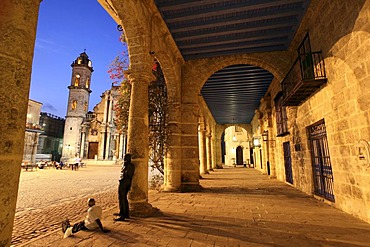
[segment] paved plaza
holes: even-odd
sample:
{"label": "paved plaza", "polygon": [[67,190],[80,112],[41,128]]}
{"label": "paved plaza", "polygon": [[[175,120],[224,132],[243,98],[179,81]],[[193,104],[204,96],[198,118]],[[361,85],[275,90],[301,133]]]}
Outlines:
{"label": "paved plaza", "polygon": [[[196,193],[160,193],[156,191],[149,191],[149,202],[159,210],[147,218],[132,218],[126,222],[114,222],[112,214],[118,211],[116,195],[116,173],[120,168],[112,167],[106,170],[112,177],[99,171],[103,184],[107,184],[101,192],[95,189],[97,201],[104,209],[102,222],[111,232],[105,235],[99,231],[79,232],[74,236],[64,239],[60,226],[60,221],[67,216],[73,222],[83,219],[86,209],[86,196],[90,193],[85,187],[82,191],[83,195],[78,194],[79,186],[74,190],[66,189],[76,193],[64,200],[38,210],[29,210],[23,212],[28,218],[17,217],[14,231],[19,233],[21,228],[28,228],[38,226],[39,235],[20,241],[16,246],[144,246],[283,246],[370,246],[370,225],[297,190],[282,182],[271,179],[256,170],[249,168],[226,168],[213,171],[208,175],[204,175],[201,184],[204,190]],[[82,174],[95,174],[92,167],[77,172],[65,171],[70,176],[80,176],[80,185],[84,183]],[[22,221],[22,225],[16,222]]]}
{"label": "paved plaza", "polygon": [[68,169],[58,170],[52,168],[29,171],[21,171],[15,220],[12,239],[12,243],[16,245],[20,244],[60,228],[60,223],[63,219],[68,218],[75,220],[79,219],[87,209],[86,206],[86,200],[93,195],[105,210],[117,205],[117,189],[120,170],[120,166],[110,166],[106,165],[100,166],[89,165],[76,171]]}

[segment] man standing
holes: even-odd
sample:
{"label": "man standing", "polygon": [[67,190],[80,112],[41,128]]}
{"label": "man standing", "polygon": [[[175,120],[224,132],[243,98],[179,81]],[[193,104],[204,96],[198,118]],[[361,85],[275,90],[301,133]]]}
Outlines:
{"label": "man standing", "polygon": [[125,221],[125,219],[129,218],[129,205],[127,197],[129,191],[131,187],[131,184],[135,169],[135,167],[133,163],[131,163],[131,154],[126,154],[124,157],[124,162],[122,166],[121,171],[118,190],[119,204],[119,208],[120,210],[118,214],[114,214],[119,216],[120,217],[113,220],[117,221]]}

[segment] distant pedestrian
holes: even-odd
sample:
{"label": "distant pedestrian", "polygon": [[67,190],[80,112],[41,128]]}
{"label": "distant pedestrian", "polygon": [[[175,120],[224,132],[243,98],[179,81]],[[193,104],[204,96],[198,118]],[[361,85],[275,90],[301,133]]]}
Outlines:
{"label": "distant pedestrian", "polygon": [[88,203],[89,209],[87,210],[87,214],[85,220],[79,222],[74,224],[75,225],[71,226],[69,220],[63,221],[62,224],[62,230],[64,233],[64,238],[66,238],[72,235],[81,230],[94,230],[98,228],[99,227],[102,231],[104,233],[110,232],[110,230],[103,228],[103,226],[100,219],[101,219],[102,215],[102,208],[99,206],[95,205],[95,201],[93,198],[89,198],[91,199],[88,199]]}
{"label": "distant pedestrian", "polygon": [[126,154],[124,157],[124,161],[122,165],[120,177],[118,190],[119,208],[119,213],[113,214],[119,216],[119,217],[113,220],[117,221],[125,221],[125,219],[129,218],[129,205],[127,197],[129,191],[131,187],[131,184],[135,169],[135,167],[133,163],[131,163],[131,154]]}
{"label": "distant pedestrian", "polygon": [[76,170],[75,171],[79,168],[81,161],[81,159],[78,155],[77,153],[75,156],[74,163],[72,165],[72,170]]}

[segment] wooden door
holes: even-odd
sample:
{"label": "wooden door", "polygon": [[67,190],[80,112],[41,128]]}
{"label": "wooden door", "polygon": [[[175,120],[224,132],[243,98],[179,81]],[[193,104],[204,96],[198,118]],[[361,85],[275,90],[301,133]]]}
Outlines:
{"label": "wooden door", "polygon": [[98,146],[99,142],[89,142],[88,157],[88,159],[93,159],[96,157],[94,156],[98,154]]}

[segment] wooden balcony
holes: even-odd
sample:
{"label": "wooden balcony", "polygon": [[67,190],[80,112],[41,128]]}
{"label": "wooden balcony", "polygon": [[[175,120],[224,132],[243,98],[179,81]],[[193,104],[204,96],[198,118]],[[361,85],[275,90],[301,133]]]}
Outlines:
{"label": "wooden balcony", "polygon": [[283,80],[281,84],[282,85],[283,97],[282,104],[285,106],[297,106],[314,94],[324,85],[326,84],[327,80],[325,70],[324,61],[322,58],[321,52],[311,52],[309,53],[301,54],[295,61],[293,65],[286,76]]}

